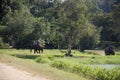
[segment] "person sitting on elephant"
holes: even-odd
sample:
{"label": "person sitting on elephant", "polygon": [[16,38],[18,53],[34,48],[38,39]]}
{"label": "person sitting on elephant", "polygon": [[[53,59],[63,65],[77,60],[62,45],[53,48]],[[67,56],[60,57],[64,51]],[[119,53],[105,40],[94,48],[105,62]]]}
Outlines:
{"label": "person sitting on elephant", "polygon": [[32,49],[34,49],[34,53],[43,53],[43,46],[41,46],[39,41],[38,40],[34,40],[33,43],[32,47],[30,52],[32,52]]}

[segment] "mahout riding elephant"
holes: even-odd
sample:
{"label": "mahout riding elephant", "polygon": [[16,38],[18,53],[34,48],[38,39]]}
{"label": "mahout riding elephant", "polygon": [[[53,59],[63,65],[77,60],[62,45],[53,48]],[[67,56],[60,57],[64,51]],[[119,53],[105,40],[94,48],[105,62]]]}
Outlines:
{"label": "mahout riding elephant", "polygon": [[105,55],[115,55],[115,52],[112,46],[108,46],[105,50]]}
{"label": "mahout riding elephant", "polygon": [[33,45],[34,53],[43,53],[43,47],[37,44],[38,45]]}
{"label": "mahout riding elephant", "polygon": [[33,48],[34,50],[34,54],[37,53],[43,53],[43,51],[44,47],[38,44],[33,44],[30,51],[31,53]]}
{"label": "mahout riding elephant", "polygon": [[32,49],[34,49],[34,54],[37,53],[43,53],[43,51],[44,47],[38,44],[40,43],[36,41],[37,42],[34,41],[30,52],[32,52]]}

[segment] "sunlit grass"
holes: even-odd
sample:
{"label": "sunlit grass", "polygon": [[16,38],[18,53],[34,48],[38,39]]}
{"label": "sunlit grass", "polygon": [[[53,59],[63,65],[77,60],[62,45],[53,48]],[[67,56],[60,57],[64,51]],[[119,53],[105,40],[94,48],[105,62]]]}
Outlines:
{"label": "sunlit grass", "polygon": [[[23,50],[25,49],[18,50],[16,49],[0,49],[0,54],[8,54],[16,56],[20,58],[29,59],[35,59],[37,57],[41,56],[45,56],[49,57],[47,56],[52,56],[56,59],[68,61],[75,63],[73,62],[77,63],[88,64],[120,64],[120,57],[119,55],[109,56],[107,56],[95,55],[91,53],[92,54],[82,53],[77,50],[72,50],[73,57],[65,57],[65,53],[62,53],[60,50],[56,49],[48,50],[50,49],[45,49],[43,53],[39,54],[30,53],[30,50],[28,49]],[[118,55],[120,53],[120,52],[117,52]],[[64,51],[66,51],[65,49]]]}
{"label": "sunlit grass", "polygon": [[[73,73],[66,72],[61,70],[55,69],[57,68],[53,68],[49,65],[49,61],[47,65],[46,61],[46,59],[50,61],[55,60],[51,58],[54,58],[54,53],[52,53],[52,50],[48,50],[44,51],[49,53],[39,54],[34,54],[29,52],[29,50],[23,50],[9,49],[1,50],[0,48],[0,62],[5,62],[5,63],[13,66],[13,65],[17,67],[18,68],[22,68],[22,69],[27,71],[30,72],[34,73],[34,75],[37,75],[44,76],[50,79],[51,80],[89,80],[85,78],[79,75],[79,76]],[[37,63],[36,59],[38,58],[39,61],[40,57],[39,59],[40,55],[42,57],[41,60],[44,63],[46,63],[46,64],[43,64]]]}
{"label": "sunlit grass", "polygon": [[[111,70],[113,71],[105,70],[104,69],[100,67],[93,68],[92,69],[90,65],[97,65],[98,63],[98,65],[102,64],[100,65],[107,64],[112,64],[116,65],[117,63],[119,66],[120,62],[120,54],[119,56],[120,51],[119,53],[118,51],[116,55],[107,56],[97,55],[94,53],[95,51],[89,53],[84,52],[80,52],[77,50],[72,50],[73,57],[67,57],[65,56],[66,50],[63,50],[61,51],[57,49],[53,49],[49,50],[50,49],[45,49],[43,53],[38,54],[30,53],[30,50],[24,50],[8,49],[1,49],[0,52],[0,54],[7,54],[12,56],[16,58],[17,60],[17,58],[27,61],[32,60],[34,62],[42,64],[46,64],[50,66],[55,67],[59,69],[61,69],[69,72],[76,73],[80,75],[88,76],[93,79],[96,80],[100,79],[105,80],[111,79],[116,80],[116,78],[120,77],[119,75],[120,75],[120,74],[115,74],[117,75],[113,78],[111,77],[113,76],[112,72],[116,71],[116,72],[118,71],[117,68],[113,69]],[[109,76],[105,76],[103,75],[108,75],[109,73]],[[105,71],[107,72],[104,72]],[[95,77],[96,76],[98,77]]]}

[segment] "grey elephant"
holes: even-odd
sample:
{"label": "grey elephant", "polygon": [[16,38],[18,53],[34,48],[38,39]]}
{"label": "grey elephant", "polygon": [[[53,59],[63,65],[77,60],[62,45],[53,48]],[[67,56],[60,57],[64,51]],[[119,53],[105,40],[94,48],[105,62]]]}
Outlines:
{"label": "grey elephant", "polygon": [[105,50],[105,55],[115,55],[115,50],[114,52],[113,46],[108,46]]}

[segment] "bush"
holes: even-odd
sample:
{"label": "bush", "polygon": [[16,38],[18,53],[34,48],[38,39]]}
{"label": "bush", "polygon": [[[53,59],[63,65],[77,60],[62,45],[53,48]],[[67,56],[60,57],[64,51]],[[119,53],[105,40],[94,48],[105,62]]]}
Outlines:
{"label": "bush", "polygon": [[38,56],[35,60],[36,62],[41,63],[49,63],[50,61],[47,57],[41,56],[39,58]]}
{"label": "bush", "polygon": [[7,44],[6,46],[2,39],[0,36],[0,48],[8,48]]}
{"label": "bush", "polygon": [[60,69],[67,71],[71,70],[70,69],[70,64],[64,61],[60,60],[56,60],[54,61],[53,61],[52,65],[51,63],[52,66],[57,68]]}
{"label": "bush", "polygon": [[48,59],[52,61],[56,58],[55,57],[51,55],[47,57],[49,58]]}

